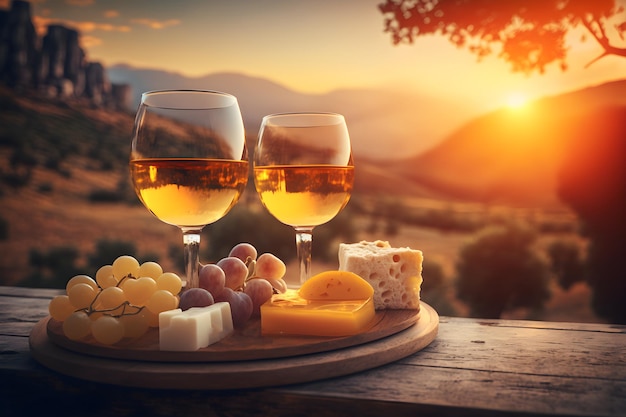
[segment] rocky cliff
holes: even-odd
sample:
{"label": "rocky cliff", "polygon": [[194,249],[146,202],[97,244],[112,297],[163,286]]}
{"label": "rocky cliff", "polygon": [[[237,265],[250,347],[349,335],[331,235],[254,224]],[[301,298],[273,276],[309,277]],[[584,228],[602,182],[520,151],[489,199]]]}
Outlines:
{"label": "rocky cliff", "polygon": [[64,98],[87,98],[95,106],[126,110],[131,106],[131,89],[129,85],[109,83],[105,69],[101,63],[88,61],[85,52],[80,46],[80,32],[60,25],[49,25],[43,38],[39,39],[32,21],[30,3],[22,0],[13,0],[8,10],[0,10],[0,82],[14,89],[33,89],[49,95]]}

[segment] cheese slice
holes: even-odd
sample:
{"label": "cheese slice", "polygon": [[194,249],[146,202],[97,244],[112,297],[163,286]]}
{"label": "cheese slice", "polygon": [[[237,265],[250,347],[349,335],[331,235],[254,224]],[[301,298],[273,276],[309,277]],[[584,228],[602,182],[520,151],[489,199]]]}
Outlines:
{"label": "cheese slice", "polygon": [[302,284],[299,290],[299,294],[302,298],[310,300],[323,300],[327,301],[332,300],[338,301],[355,300],[364,300],[370,298],[374,295],[374,290],[370,284],[358,275],[348,271],[324,271],[310,278]]}
{"label": "cheese slice", "polygon": [[262,334],[280,334],[322,336],[346,336],[358,334],[366,330],[371,326],[375,313],[372,297],[364,300],[327,301],[319,300],[309,300],[302,297],[297,290],[289,289],[286,293],[273,295],[271,299],[261,306],[261,322]]}

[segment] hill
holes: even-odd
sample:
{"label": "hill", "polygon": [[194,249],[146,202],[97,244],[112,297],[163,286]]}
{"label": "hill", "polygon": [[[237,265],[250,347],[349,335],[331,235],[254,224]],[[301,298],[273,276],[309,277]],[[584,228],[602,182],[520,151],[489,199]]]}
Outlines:
{"label": "hill", "polygon": [[417,156],[389,165],[393,172],[427,189],[438,192],[453,198],[491,203],[505,203],[529,206],[551,206],[560,204],[557,195],[557,174],[563,161],[563,157],[572,146],[581,128],[580,121],[586,119],[595,112],[604,108],[626,106],[626,80],[620,80],[557,96],[544,98],[528,104],[521,109],[502,109],[472,120],[433,148]]}
{"label": "hill", "polygon": [[[450,133],[453,128],[462,124],[469,118],[469,109],[459,108],[451,115],[449,110],[453,104],[437,98],[406,91],[396,91],[381,89],[345,89],[322,94],[310,94],[294,91],[270,80],[236,73],[219,73],[193,78],[167,71],[137,68],[126,65],[115,65],[106,70],[112,82],[132,85],[132,109],[137,108],[142,92],[163,89],[204,89],[228,92],[237,96],[247,130],[252,136],[257,133],[263,116],[274,113],[308,111],[337,112],[346,117],[355,153],[368,158],[396,158],[408,155],[415,155],[432,146]],[[433,120],[446,120],[446,123],[432,123]]]}

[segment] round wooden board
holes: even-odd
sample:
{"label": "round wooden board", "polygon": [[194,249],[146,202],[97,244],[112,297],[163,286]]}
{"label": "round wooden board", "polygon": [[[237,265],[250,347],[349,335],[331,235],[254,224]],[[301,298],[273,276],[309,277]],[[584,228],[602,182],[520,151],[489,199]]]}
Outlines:
{"label": "round wooden board", "polygon": [[47,325],[48,336],[52,342],[69,350],[84,354],[101,357],[130,360],[164,362],[217,362],[253,360],[288,357],[334,350],[357,345],[380,339],[404,330],[417,322],[420,316],[420,310],[378,310],[369,328],[365,331],[356,335],[341,337],[328,337],[281,335],[261,335],[260,319],[250,320],[245,327],[236,331],[220,341],[205,348],[188,352],[163,351],[159,350],[159,338],[158,329],[152,329],[141,338],[120,343],[111,346],[99,344],[92,338],[82,341],[72,341],[63,334],[61,322],[49,319]]}
{"label": "round wooden board", "polygon": [[435,310],[422,302],[419,321],[403,330],[377,340],[323,352],[278,358],[239,361],[209,362],[161,362],[132,360],[88,355],[67,349],[53,342],[48,336],[47,326],[48,318],[41,320],[32,330],[29,340],[32,356],[42,365],[60,373],[81,379],[124,386],[167,389],[211,389],[215,390],[263,387],[308,382],[345,375],[377,367],[403,358],[424,348],[433,341],[438,332],[439,318]]}

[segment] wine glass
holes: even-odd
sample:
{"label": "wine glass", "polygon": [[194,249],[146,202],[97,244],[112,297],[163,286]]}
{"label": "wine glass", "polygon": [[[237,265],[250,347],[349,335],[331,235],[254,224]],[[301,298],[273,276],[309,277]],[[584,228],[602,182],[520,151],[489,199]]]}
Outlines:
{"label": "wine glass", "polygon": [[254,157],[254,177],[256,189],[265,208],[279,221],[294,228],[296,232],[296,243],[300,274],[300,284],[304,283],[310,276],[312,238],[313,228],[331,220],[344,208],[350,198],[354,180],[354,171],[349,134],[344,117],[334,113],[286,113],[265,116],[262,121]]}
{"label": "wine glass", "polygon": [[186,288],[198,287],[199,248],[201,232],[204,226],[220,220],[235,205],[246,186],[249,170],[243,122],[236,97],[221,92],[194,90],[162,90],[143,93],[135,119],[130,156],[130,172],[135,191],[145,207],[161,221],[179,227],[183,234]]}

